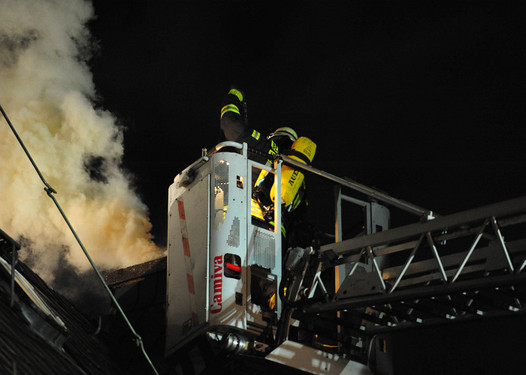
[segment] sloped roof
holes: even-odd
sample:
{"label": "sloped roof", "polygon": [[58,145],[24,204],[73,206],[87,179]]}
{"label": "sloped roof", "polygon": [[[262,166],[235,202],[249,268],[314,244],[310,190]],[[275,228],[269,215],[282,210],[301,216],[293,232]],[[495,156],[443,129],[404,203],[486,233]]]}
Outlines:
{"label": "sloped roof", "polygon": [[[14,241],[4,232],[0,230],[0,301],[0,373],[41,374],[121,374],[119,367],[112,359],[105,346],[95,335],[96,328],[71,302],[51,288],[23,262],[18,261],[16,265],[17,282],[14,289],[15,293],[12,300],[10,263]],[[25,287],[23,283],[24,278],[27,282]]]}

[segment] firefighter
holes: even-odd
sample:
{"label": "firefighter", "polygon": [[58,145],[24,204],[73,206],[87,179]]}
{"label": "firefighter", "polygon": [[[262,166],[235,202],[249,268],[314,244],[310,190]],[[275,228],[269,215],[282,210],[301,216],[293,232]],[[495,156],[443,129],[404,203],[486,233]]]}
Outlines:
{"label": "firefighter", "polygon": [[[275,140],[268,137],[262,136],[260,132],[254,129],[249,128],[248,123],[247,106],[242,92],[236,88],[232,88],[228,93],[223,100],[220,119],[221,129],[226,140],[233,141],[241,143],[246,142],[253,156],[252,159],[266,165],[268,162],[273,160],[274,156],[279,153],[278,145],[275,141],[278,137]],[[297,137],[296,133],[292,130],[291,137]]]}
{"label": "firefighter", "polygon": [[[311,162],[317,146],[309,139],[305,137],[298,137],[296,131],[289,127],[281,127],[264,137],[260,132],[248,126],[247,105],[242,91],[233,86],[223,100],[220,117],[221,129],[226,140],[242,143],[246,143],[252,155],[252,159],[260,163],[269,165],[277,154],[288,154],[293,158],[307,164]],[[285,239],[286,248],[292,246],[309,245],[296,243],[298,236],[291,232],[290,228],[299,228],[298,223],[303,222],[301,218],[305,215],[307,204],[305,195],[306,189],[303,173],[283,165],[282,170],[281,193],[282,213],[282,234]],[[273,174],[262,171],[259,175],[253,176],[254,180],[252,210],[253,222],[266,224],[273,229],[273,211],[275,198],[273,192]]]}

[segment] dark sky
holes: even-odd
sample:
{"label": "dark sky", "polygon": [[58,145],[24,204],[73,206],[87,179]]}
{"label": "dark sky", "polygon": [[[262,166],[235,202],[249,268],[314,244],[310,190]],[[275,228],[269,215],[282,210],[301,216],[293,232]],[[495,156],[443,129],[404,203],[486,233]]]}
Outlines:
{"label": "dark sky", "polygon": [[114,113],[126,128],[124,165],[135,175],[137,189],[149,207],[157,241],[163,245],[165,237],[167,189],[175,175],[200,156],[201,147],[210,147],[218,141],[220,101],[232,82],[246,91],[250,125],[265,133],[281,126],[291,126],[318,143],[318,151],[313,163],[315,167],[376,187],[394,196],[445,214],[523,195],[522,175],[526,172],[526,132],[524,128],[526,87],[525,6],[519,2],[387,2],[359,1],[335,2],[250,2],[94,1],[97,18],[90,27],[100,47],[92,62],[95,82],[101,98],[100,104]]}

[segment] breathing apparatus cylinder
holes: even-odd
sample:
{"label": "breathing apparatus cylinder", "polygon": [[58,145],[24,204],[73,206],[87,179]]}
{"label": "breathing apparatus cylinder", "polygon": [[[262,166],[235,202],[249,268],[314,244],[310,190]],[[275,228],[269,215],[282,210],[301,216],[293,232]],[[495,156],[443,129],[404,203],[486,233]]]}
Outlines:
{"label": "breathing apparatus cylinder", "polygon": [[[303,183],[304,179],[303,173],[290,167],[291,166],[283,165],[281,173],[281,192],[282,204],[289,207]],[[305,164],[310,164],[314,157],[316,150],[316,145],[313,141],[306,137],[299,137],[293,144],[289,156],[292,158]],[[274,201],[275,194],[275,190],[273,185],[270,195]]]}

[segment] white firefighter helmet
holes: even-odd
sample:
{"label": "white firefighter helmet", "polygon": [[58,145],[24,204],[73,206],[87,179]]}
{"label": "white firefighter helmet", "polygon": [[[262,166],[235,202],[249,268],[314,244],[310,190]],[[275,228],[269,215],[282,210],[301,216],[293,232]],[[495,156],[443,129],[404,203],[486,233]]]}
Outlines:
{"label": "white firefighter helmet", "polygon": [[281,127],[277,129],[266,138],[271,139],[278,137],[288,137],[291,141],[292,142],[296,141],[298,138],[298,136],[295,130],[289,127]]}

